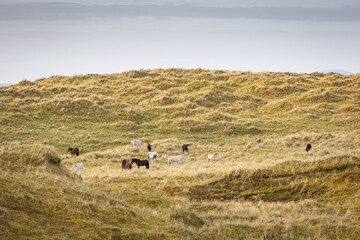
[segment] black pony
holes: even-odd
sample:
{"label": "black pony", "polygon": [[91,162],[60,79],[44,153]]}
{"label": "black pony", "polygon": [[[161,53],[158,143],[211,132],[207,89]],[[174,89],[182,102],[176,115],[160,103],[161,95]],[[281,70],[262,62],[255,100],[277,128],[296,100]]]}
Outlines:
{"label": "black pony", "polygon": [[151,152],[152,148],[153,147],[149,144],[151,143],[147,143],[147,146],[148,152]]}
{"label": "black pony", "polygon": [[72,155],[80,156],[79,155],[79,149],[77,148],[73,148],[69,147],[68,150],[69,153],[70,151]]}
{"label": "black pony", "polygon": [[307,144],[306,148],[306,152],[310,151],[312,147],[311,144]]}
{"label": "black pony", "polygon": [[136,163],[138,167],[139,169],[140,167],[141,166],[145,166],[147,170],[148,168],[149,170],[149,162],[148,160],[132,159],[131,163],[134,164],[132,163]]}
{"label": "black pony", "polygon": [[187,152],[188,154],[188,147],[191,145],[187,144],[183,144],[182,147],[182,149],[183,153]]}

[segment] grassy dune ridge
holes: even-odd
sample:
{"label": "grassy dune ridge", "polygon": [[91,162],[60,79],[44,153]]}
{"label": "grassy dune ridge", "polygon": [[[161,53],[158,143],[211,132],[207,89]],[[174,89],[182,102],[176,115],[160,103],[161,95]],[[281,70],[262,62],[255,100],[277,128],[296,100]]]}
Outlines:
{"label": "grassy dune ridge", "polygon": [[[321,73],[303,74],[272,72],[243,72],[196,69],[153,69],[101,75],[54,76],[32,82],[25,80],[16,85],[0,87],[0,158],[1,162],[0,235],[9,238],[150,239],[356,239],[360,232],[360,171],[360,74],[342,76],[336,73]],[[140,139],[151,144],[161,154],[156,163],[150,163],[150,170],[134,167],[132,171],[121,171],[121,160],[135,158],[146,159],[147,148],[130,147],[131,139]],[[190,151],[183,163],[168,166],[167,157],[182,154],[181,147],[184,143],[190,143]],[[71,165],[76,162],[84,162],[85,172],[73,173]],[[74,157],[66,152],[68,147],[80,147],[80,157]],[[215,154],[215,162],[207,162],[207,153]],[[311,143],[314,147],[309,153],[305,152],[306,143]]]}

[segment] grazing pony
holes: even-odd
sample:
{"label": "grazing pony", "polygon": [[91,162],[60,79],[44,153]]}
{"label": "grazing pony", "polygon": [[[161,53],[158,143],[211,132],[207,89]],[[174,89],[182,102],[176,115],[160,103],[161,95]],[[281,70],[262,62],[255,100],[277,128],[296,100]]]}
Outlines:
{"label": "grazing pony", "polygon": [[310,151],[312,147],[311,144],[307,144],[306,148],[306,152]]}
{"label": "grazing pony", "polygon": [[76,173],[77,171],[78,170],[84,170],[84,166],[83,163],[74,163],[73,166],[73,171],[75,168]]}
{"label": "grazing pony", "polygon": [[153,147],[149,144],[151,143],[147,143],[147,146],[148,152],[151,152],[152,148]]}
{"label": "grazing pony", "polygon": [[122,161],[122,169],[125,169],[126,163],[130,162],[129,161],[125,159],[123,160]]}
{"label": "grazing pony", "polygon": [[125,170],[131,170],[132,168],[132,164],[131,163],[127,161],[125,165]]}
{"label": "grazing pony", "polygon": [[147,157],[148,155],[148,160],[152,159],[153,164],[158,156],[159,157],[160,157],[159,153],[156,151],[152,152],[148,152]]}
{"label": "grazing pony", "polygon": [[262,141],[263,140],[259,139],[258,138],[257,143],[261,143]]}
{"label": "grazing pony", "polygon": [[141,166],[145,166],[147,170],[148,168],[149,170],[149,162],[148,160],[132,159],[131,163],[134,164],[132,163],[136,163],[138,167],[139,169],[140,167]]}
{"label": "grazing pony", "polygon": [[208,154],[208,161],[211,162],[209,161],[214,161],[215,159],[214,160],[214,155],[212,154]]}
{"label": "grazing pony", "polygon": [[80,156],[79,155],[79,149],[77,148],[73,148],[69,147],[68,150],[69,153],[70,151],[72,155]]}
{"label": "grazing pony", "polygon": [[179,163],[183,157],[185,161],[185,155],[179,155],[177,156],[172,156],[168,158],[168,162],[170,166],[173,162],[177,162],[179,165]]}
{"label": "grazing pony", "polygon": [[131,146],[144,146],[144,143],[140,140],[131,140]]}
{"label": "grazing pony", "polygon": [[188,147],[191,145],[187,144],[183,144],[182,146],[182,150],[185,155],[185,152],[188,153]]}

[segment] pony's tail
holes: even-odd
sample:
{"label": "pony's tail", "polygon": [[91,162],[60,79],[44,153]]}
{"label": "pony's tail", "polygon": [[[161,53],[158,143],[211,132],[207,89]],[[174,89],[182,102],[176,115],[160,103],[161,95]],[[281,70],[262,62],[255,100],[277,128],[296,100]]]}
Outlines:
{"label": "pony's tail", "polygon": [[76,156],[79,156],[79,150],[80,149],[76,148]]}

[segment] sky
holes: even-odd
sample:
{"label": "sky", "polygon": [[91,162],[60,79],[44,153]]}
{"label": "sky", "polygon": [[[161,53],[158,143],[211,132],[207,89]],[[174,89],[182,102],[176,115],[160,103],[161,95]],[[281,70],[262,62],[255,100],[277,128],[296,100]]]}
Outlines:
{"label": "sky", "polygon": [[95,73],[116,73],[130,70],[177,67],[186,68],[223,69],[245,71],[272,71],[309,72],[338,69],[356,73],[360,72],[360,0],[286,0],[246,0],[242,1],[224,0],[133,0],[55,0],[0,0],[0,84],[14,84],[25,79],[30,80],[57,75],[68,75]]}

